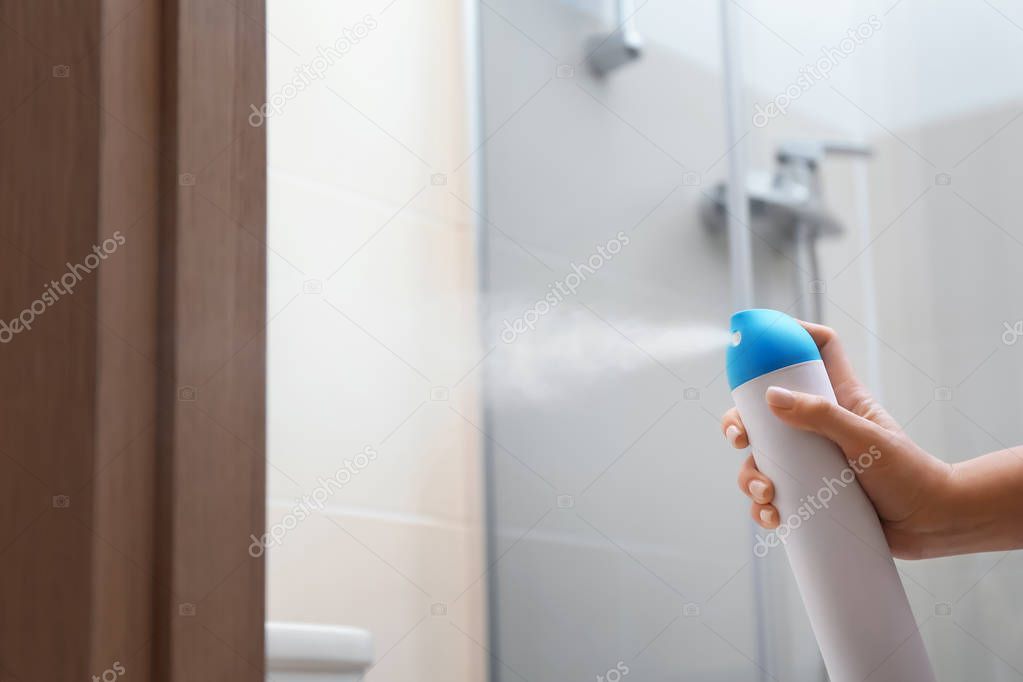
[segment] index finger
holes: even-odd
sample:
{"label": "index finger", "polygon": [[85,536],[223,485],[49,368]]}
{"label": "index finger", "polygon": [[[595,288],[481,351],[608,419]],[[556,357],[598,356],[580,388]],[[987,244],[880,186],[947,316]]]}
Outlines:
{"label": "index finger", "polygon": [[830,381],[837,391],[841,386],[859,384],[859,380],[836,332],[830,327],[801,320],[797,320],[807,331],[813,339],[819,350],[829,376]]}

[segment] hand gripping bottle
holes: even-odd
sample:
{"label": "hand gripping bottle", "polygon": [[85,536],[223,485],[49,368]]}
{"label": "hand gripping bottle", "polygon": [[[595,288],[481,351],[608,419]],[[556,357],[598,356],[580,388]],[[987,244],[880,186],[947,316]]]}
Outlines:
{"label": "hand gripping bottle", "polygon": [[821,396],[835,403],[835,396],[817,346],[805,329],[789,316],[773,310],[753,309],[735,313],[731,319],[732,342],[727,353],[727,371],[733,399],[746,428],[756,465],[773,483],[780,524],[776,530],[759,537],[753,551],[759,558],[778,545],[783,545],[824,660],[831,682],[934,682],[930,663],[876,512],[856,479],[852,466],[867,467],[884,455],[884,443],[878,443],[861,456],[851,455],[849,463],[838,446],[823,437],[788,426],[771,413],[764,396],[770,385]]}

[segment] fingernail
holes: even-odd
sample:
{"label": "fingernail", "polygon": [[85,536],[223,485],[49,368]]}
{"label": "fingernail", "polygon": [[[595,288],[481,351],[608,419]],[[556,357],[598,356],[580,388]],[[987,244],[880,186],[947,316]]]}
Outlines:
{"label": "fingernail", "polygon": [[737,442],[741,434],[740,428],[733,424],[728,426],[725,433],[726,437],[730,444],[734,447],[738,447]]}
{"label": "fingernail", "polygon": [[758,479],[753,479],[748,487],[750,494],[756,499],[763,500],[768,487],[766,483]]}
{"label": "fingernail", "polygon": [[769,405],[782,408],[789,408],[793,406],[795,402],[795,395],[789,390],[776,386],[771,386],[766,390],[765,398]]}
{"label": "fingernail", "polygon": [[773,525],[774,515],[773,510],[766,509],[762,509],[759,514],[759,516],[762,522],[768,525]]}

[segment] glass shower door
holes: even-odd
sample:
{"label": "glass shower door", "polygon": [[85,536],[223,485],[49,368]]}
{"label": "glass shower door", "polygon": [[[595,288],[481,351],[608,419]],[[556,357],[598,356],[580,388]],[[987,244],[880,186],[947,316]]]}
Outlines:
{"label": "glass shower door", "polygon": [[[483,101],[483,185],[472,206],[481,213],[486,311],[486,438],[489,487],[490,643],[492,680],[646,679],[759,680],[764,677],[751,532],[746,504],[733,482],[742,456],[723,443],[717,421],[730,402],[722,366],[731,304],[728,241],[702,227],[699,207],[728,173],[719,0],[638,2],[633,22],[644,43],[640,57],[602,76],[589,69],[588,53],[601,44],[614,44],[614,3],[597,0],[488,0],[480,5]],[[785,621],[778,639],[794,650],[805,649],[806,627]]]}

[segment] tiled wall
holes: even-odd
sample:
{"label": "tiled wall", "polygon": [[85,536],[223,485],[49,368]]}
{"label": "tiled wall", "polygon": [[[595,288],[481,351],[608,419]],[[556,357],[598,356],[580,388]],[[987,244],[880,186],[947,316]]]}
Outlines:
{"label": "tiled wall", "polygon": [[476,308],[476,250],[470,192],[471,153],[462,9],[460,2],[273,0],[269,4],[269,93],[269,153],[269,525],[283,535],[268,552],[269,619],[357,625],[374,633],[377,662],[366,680],[480,680],[485,676],[485,576],[480,453],[478,378],[473,370],[480,357]]}
{"label": "tiled wall", "polygon": [[[731,305],[725,244],[704,231],[697,215],[704,192],[726,175],[717,2],[647,2],[635,17],[647,44],[642,59],[600,80],[581,67],[587,38],[609,28],[609,2],[488,1],[483,13],[488,145],[486,170],[490,219],[515,241],[494,234],[487,248],[492,286],[522,311],[618,228],[632,231],[632,245],[512,347],[499,346],[486,362],[497,366],[520,345],[557,343],[560,317],[604,324],[627,371],[585,376],[546,403],[493,394],[496,542],[503,556],[496,568],[496,639],[500,680],[553,681],[603,675],[620,660],[642,679],[819,680],[824,676],[782,553],[761,560],[767,619],[759,642],[745,499],[734,489],[739,457],[721,442],[715,419],[730,403],[715,353],[680,357],[631,332],[645,324],[684,329],[725,323]],[[825,197],[847,230],[820,243],[826,321],[840,331],[855,364],[913,436],[941,457],[957,460],[1021,441],[1018,345],[1001,346],[1002,323],[1020,320],[1017,221],[1019,83],[991,74],[1019,48],[1021,17],[1000,6],[904,2],[839,3],[825,11],[812,3],[732,2],[750,105],[783,91],[826,48],[876,13],[883,28],[766,127],[744,126],[752,169],[771,170],[777,145],[794,137],[865,141],[876,150],[872,161],[835,159],[824,167]],[[898,564],[940,679],[1019,680],[1018,622],[1017,552]],[[796,278],[786,245],[754,237],[757,304],[789,309],[810,283]],[[952,387],[952,401],[934,398],[942,386]],[[569,77],[557,78],[558,64],[575,65]],[[489,326],[495,339],[502,329],[500,317]],[[696,172],[699,184],[685,184],[685,172]],[[698,388],[698,399],[685,400],[685,388]],[[951,185],[936,184],[942,172],[951,174]]]}
{"label": "tiled wall", "polygon": [[[1023,316],[1021,297],[1023,231],[1019,231],[1017,189],[1023,177],[1018,159],[1023,147],[1022,129],[998,130],[1017,115],[1023,100],[1016,99],[994,108],[981,108],[916,127],[896,130],[895,134],[936,164],[932,167],[894,138],[878,137],[875,144],[887,162],[873,182],[878,241],[875,249],[880,297],[880,334],[888,347],[881,357],[887,403],[919,445],[947,461],[958,461],[1023,443],[1023,364],[1011,331]],[[904,576],[923,598],[917,616],[940,679],[1022,680],[1023,658],[1017,645],[1023,635],[1018,616],[1023,594],[1018,578],[1023,554],[997,552],[919,562],[899,562]],[[950,184],[936,184],[936,177],[949,171]]]}
{"label": "tiled wall", "polygon": [[[648,44],[642,60],[601,81],[584,69],[585,41],[609,28],[608,3],[489,0],[479,8],[483,28],[486,206],[471,193],[461,18],[457,2],[274,2],[271,6],[271,91],[368,15],[374,24],[337,65],[271,116],[270,454],[271,524],[284,519],[295,501],[368,445],[379,455],[270,551],[270,618],[362,625],[374,632],[381,661],[369,680],[482,680],[493,643],[499,679],[541,682],[605,675],[620,662],[645,679],[755,680],[763,667],[779,679],[820,679],[819,663],[782,553],[761,562],[770,625],[758,642],[746,504],[733,485],[740,456],[721,442],[715,418],[730,404],[717,355],[704,349],[680,357],[633,330],[723,328],[730,309],[726,244],[698,221],[699,202],[726,173],[717,0],[645,3],[637,19]],[[877,153],[869,164],[836,161],[824,171],[826,196],[848,231],[821,245],[828,323],[839,329],[855,362],[922,445],[951,460],[1020,441],[1017,346],[1001,346],[1002,322],[1020,319],[1014,213],[1020,141],[1013,125],[1020,98],[985,65],[1010,62],[1019,32],[990,6],[943,2],[934,13],[912,0],[846,4],[825,14],[817,7],[743,2],[739,42],[753,102],[785,87],[801,67],[871,12],[883,16],[884,29],[783,116],[747,135],[752,168],[769,169],[780,140],[812,136],[867,141]],[[1018,556],[997,554],[899,565],[941,679],[1021,679],[1014,615],[1021,598],[1012,578]],[[524,357],[548,357],[566,325],[587,329],[593,340],[622,362],[604,374],[558,375],[558,391],[542,399],[512,382],[490,382],[491,421],[481,421],[480,373],[498,379]],[[509,347],[498,340],[506,315],[531,308],[548,286],[620,229],[630,230],[633,243],[531,332]],[[787,308],[795,302],[793,267],[782,245],[757,237],[755,243],[758,304]],[[493,458],[496,567],[484,580],[478,428],[487,428]],[[474,210],[485,211],[490,344],[476,346]],[[494,639],[485,629],[486,581],[496,576]],[[934,401],[935,387],[953,386],[953,401]],[[952,618],[935,616],[937,603],[952,602]],[[985,36],[966,50],[956,44],[962,36]],[[876,316],[870,311],[870,281],[878,290]],[[950,172],[952,185],[935,184],[940,172]]]}
{"label": "tiled wall", "polygon": [[[588,12],[564,2],[487,2],[483,17],[487,149],[486,180],[490,219],[503,230],[488,239],[490,285],[498,299],[487,325],[497,347],[485,362],[496,373],[518,356],[539,358],[541,372],[555,371],[540,349],[565,343],[564,329],[579,330],[577,360],[567,351],[566,364],[583,363],[583,372],[563,374],[557,392],[526,399],[514,391],[492,391],[496,565],[495,638],[499,680],[544,682],[605,677],[620,663],[637,679],[753,680],[763,664],[779,679],[796,679],[818,671],[803,617],[780,552],[758,567],[772,572],[768,641],[773,661],[762,660],[755,625],[754,566],[746,500],[736,491],[735,476],[742,457],[723,443],[716,420],[730,403],[722,370],[730,305],[728,249],[722,234],[710,234],[699,220],[701,204],[728,172],[716,2],[645,4],[637,19],[646,43],[643,58],[604,78],[594,77],[585,64],[587,40],[611,29],[606,3],[587,2]],[[631,243],[525,335],[508,344],[498,340],[504,316],[526,309],[620,229],[629,234]],[[759,304],[790,307],[796,298],[788,258],[755,238]],[[694,342],[707,330],[718,330],[718,344]],[[606,348],[606,357],[593,364],[587,359],[593,347]],[[676,345],[662,342],[668,332],[678,335]]]}

